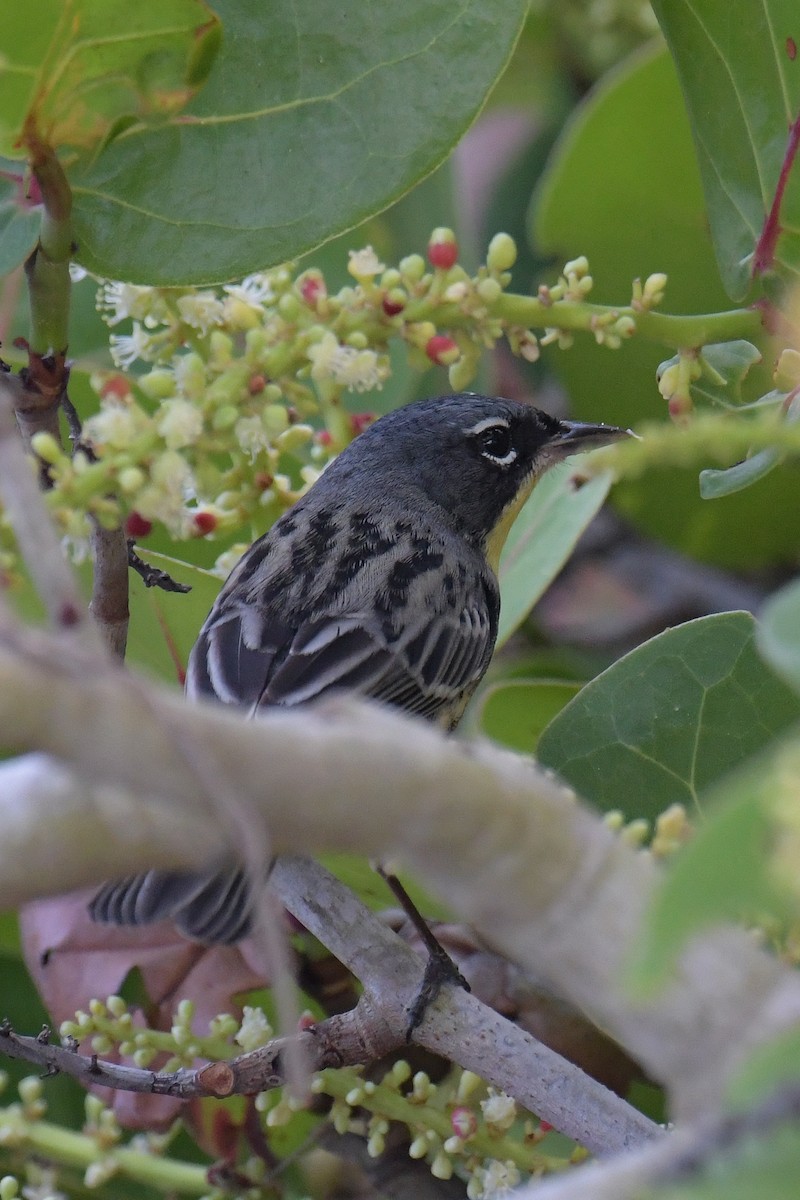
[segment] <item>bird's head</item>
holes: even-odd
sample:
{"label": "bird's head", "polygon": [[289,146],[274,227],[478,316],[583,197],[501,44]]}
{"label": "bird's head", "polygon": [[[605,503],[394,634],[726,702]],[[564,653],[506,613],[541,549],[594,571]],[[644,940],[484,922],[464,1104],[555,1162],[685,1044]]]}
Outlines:
{"label": "bird's head", "polygon": [[410,404],[387,415],[368,428],[338,460],[346,470],[348,457],[387,488],[408,494],[409,488],[421,490],[427,500],[444,510],[465,535],[485,548],[494,568],[509,528],[542,472],[571,455],[616,441],[630,433],[618,427],[559,420],[529,405],[470,393],[462,393]]}

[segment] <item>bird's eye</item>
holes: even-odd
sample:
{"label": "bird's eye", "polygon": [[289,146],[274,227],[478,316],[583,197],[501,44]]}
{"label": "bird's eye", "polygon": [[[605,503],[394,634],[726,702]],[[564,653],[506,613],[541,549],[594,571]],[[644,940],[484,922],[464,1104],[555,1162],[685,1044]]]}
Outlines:
{"label": "bird's eye", "polygon": [[510,465],[517,459],[517,453],[513,446],[512,432],[506,424],[496,424],[483,429],[477,436],[477,441],[482,456],[497,465],[506,466]]}

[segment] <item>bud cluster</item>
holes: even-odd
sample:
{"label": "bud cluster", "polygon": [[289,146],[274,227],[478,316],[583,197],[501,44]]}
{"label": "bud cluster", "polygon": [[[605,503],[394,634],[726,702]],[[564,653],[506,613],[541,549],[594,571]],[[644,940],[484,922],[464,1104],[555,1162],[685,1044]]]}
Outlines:
{"label": "bud cluster", "polygon": [[[118,371],[98,371],[90,381],[99,398],[99,410],[85,421],[82,440],[71,456],[44,432],[33,443],[53,482],[46,499],[75,558],[87,553],[91,517],[109,529],[123,525],[129,537],[144,540],[158,523],[176,539],[215,537],[230,542],[240,529],[249,538],[266,528],[312,484],[330,457],[344,447],[372,415],[355,416],[343,407],[345,394],[375,392],[390,375],[390,343],[404,342],[412,367],[444,366],[452,389],[463,390],[474,380],[481,354],[504,337],[513,352],[533,362],[547,343],[568,346],[579,328],[612,349],[635,331],[634,310],[645,312],[662,297],[664,276],[634,284],[634,305],[626,311],[586,303],[593,283],[586,258],[572,259],[552,286],[541,286],[537,297],[512,296],[507,291],[518,249],[506,232],[491,238],[484,263],[471,275],[461,264],[454,231],[440,226],[431,233],[425,257],[414,253],[387,267],[370,246],[349,252],[349,284],[333,291],[321,270],[283,265],[216,289],[157,288],[105,281],[98,290],[98,307],[111,329],[111,353]],[[11,537],[0,516],[0,573],[12,569]],[[228,551],[219,573],[231,566]]]}

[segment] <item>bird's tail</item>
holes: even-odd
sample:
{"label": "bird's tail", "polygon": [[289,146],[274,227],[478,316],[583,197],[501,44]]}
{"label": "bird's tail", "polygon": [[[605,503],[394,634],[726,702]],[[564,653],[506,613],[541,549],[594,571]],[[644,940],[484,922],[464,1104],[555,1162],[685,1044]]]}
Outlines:
{"label": "bird's tail", "polygon": [[153,870],[105,884],[95,895],[89,905],[90,917],[99,923],[139,926],[170,919],[189,940],[212,944],[233,944],[251,932],[252,908],[245,876],[241,869],[229,866],[224,868],[217,867],[204,872]]}

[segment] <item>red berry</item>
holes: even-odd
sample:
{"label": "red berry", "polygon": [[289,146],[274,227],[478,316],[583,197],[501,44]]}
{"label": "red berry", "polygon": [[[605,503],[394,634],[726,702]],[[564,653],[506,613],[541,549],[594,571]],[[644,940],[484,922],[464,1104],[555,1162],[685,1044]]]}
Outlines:
{"label": "red berry", "polygon": [[194,515],[194,526],[198,533],[202,536],[209,534],[216,529],[218,522],[217,518],[213,513],[206,511],[200,511]]}
{"label": "red berry", "polygon": [[317,435],[317,440],[320,445],[327,446],[331,445],[332,439],[330,432],[327,430],[321,430]]}
{"label": "red berry", "polygon": [[247,384],[249,395],[256,395],[264,391],[267,381],[263,374],[255,374],[249,378],[248,385]]}
{"label": "red berry", "polygon": [[544,1120],[540,1120],[539,1125],[540,1131],[543,1133],[547,1133],[553,1131],[554,1126],[548,1122]]}
{"label": "red berry", "polygon": [[260,491],[264,491],[270,487],[271,487],[274,480],[272,475],[265,472],[257,472],[254,477],[254,484]]}
{"label": "red berry", "polygon": [[439,241],[428,243],[427,252],[429,261],[433,267],[445,270],[449,269],[457,262],[459,251],[457,241]]}
{"label": "red berry", "polygon": [[151,522],[134,510],[128,516],[125,522],[125,533],[128,538],[140,539],[148,536],[151,532],[153,527]]}
{"label": "red berry", "polygon": [[428,340],[425,351],[431,361],[440,365],[450,365],[459,357],[460,352],[455,340],[445,335],[435,335]]}

